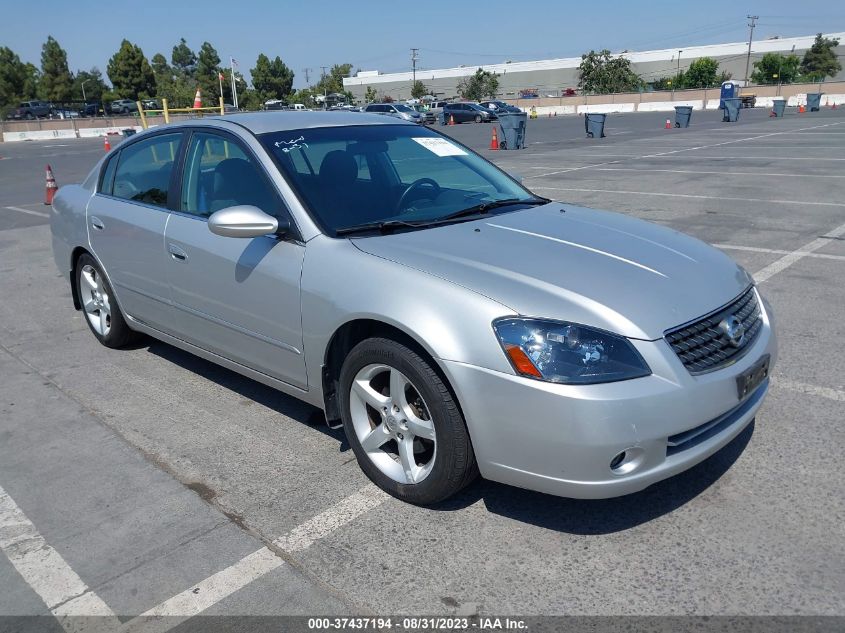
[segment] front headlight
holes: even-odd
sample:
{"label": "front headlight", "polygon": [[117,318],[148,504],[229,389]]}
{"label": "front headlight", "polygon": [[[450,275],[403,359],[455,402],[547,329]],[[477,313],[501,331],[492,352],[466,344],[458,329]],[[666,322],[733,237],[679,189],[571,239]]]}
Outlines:
{"label": "front headlight", "polygon": [[593,384],[625,380],[650,375],[651,371],[646,363],[629,341],[623,337],[604,331],[577,324],[549,320],[520,318],[503,318],[495,321],[493,327],[512,366],[519,375],[549,382],[565,384]]}

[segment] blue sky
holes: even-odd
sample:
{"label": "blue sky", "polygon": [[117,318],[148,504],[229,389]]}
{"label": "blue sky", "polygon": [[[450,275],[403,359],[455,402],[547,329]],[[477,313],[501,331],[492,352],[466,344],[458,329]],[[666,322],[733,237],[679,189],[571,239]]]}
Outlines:
{"label": "blue sky", "polygon": [[246,74],[260,52],[280,56],[296,73],[295,87],[305,85],[304,67],[312,68],[312,79],[320,74],[320,66],[348,62],[363,70],[410,71],[410,47],[420,47],[419,69],[575,56],[590,49],[638,50],[747,40],[746,13],[760,15],[754,39],[777,35],[786,36],[845,31],[845,10],[841,2],[809,0],[755,0],[746,7],[732,0],[628,2],[613,0],[592,3],[482,0],[381,0],[241,2],[209,0],[164,3],[153,0],[137,0],[120,2],[77,0],[59,3],[48,1],[35,10],[23,2],[7,3],[0,26],[0,45],[8,46],[25,60],[40,65],[40,47],[48,35],[53,35],[68,52],[71,71],[97,66],[105,73],[106,65],[124,37],[141,47],[148,58],[161,51],[169,59],[172,47],[183,36],[195,52],[205,40],[211,42],[225,61],[232,55]]}

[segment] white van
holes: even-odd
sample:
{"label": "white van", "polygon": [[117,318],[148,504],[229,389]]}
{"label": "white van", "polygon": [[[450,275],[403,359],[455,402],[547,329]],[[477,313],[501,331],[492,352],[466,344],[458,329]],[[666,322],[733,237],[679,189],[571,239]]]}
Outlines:
{"label": "white van", "polygon": [[291,109],[294,110],[306,110],[308,109],[304,106],[305,105],[300,103],[296,103],[291,105]]}

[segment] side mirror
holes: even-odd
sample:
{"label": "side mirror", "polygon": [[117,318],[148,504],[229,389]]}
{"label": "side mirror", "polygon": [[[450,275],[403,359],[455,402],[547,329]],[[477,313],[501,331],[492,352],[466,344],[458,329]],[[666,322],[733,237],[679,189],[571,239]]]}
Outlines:
{"label": "side mirror", "polygon": [[245,238],[251,238],[278,233],[281,228],[288,230],[290,225],[280,227],[280,222],[275,218],[265,213],[259,208],[249,205],[239,205],[220,210],[212,214],[208,219],[209,230],[214,234],[226,237]]}

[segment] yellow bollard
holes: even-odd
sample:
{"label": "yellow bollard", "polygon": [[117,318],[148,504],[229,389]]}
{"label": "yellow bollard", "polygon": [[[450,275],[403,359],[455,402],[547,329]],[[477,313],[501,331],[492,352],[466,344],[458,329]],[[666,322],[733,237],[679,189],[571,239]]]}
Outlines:
{"label": "yellow bollard", "polygon": [[135,102],[136,104],[143,129],[148,129],[148,126],[143,106],[142,102],[140,100]]}
{"label": "yellow bollard", "polygon": [[164,122],[168,125],[170,121],[168,105],[168,102],[166,98],[163,98],[162,101],[163,114],[164,118]]}
{"label": "yellow bollard", "polygon": [[221,116],[225,114],[224,99],[221,95],[219,98],[219,102],[220,112]]}

